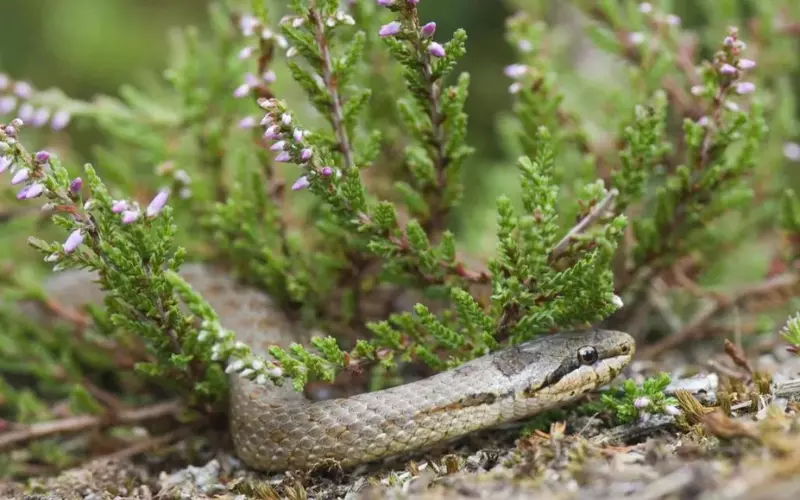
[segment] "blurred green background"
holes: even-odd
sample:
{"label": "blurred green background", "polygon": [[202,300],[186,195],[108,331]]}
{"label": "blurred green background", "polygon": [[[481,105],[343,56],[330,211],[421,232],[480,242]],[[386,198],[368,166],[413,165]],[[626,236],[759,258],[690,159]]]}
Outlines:
{"label": "blurred green background", "polygon": [[[3,17],[0,21],[0,70],[20,79],[27,79],[41,90],[55,85],[74,98],[88,99],[97,94],[115,94],[120,85],[138,80],[143,74],[161,71],[167,63],[169,29],[193,24],[203,30],[207,21],[207,0],[54,0],[1,0]],[[471,131],[479,151],[490,156],[498,153],[493,127],[495,114],[509,105],[506,89],[508,83],[502,73],[502,67],[511,62],[512,54],[503,37],[504,22],[510,12],[502,2],[479,0],[435,0],[421,3],[424,18],[437,21],[438,38],[448,37],[459,27],[465,28],[469,36],[468,54],[460,68],[471,73],[473,80],[468,110],[471,116]],[[78,138],[77,148],[82,151],[92,140],[91,135]]]}

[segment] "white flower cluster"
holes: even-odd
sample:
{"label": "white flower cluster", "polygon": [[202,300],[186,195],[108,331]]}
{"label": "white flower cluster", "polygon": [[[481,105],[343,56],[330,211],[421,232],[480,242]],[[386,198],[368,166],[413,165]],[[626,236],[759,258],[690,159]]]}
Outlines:
{"label": "white flower cluster", "polygon": [[211,346],[211,359],[215,361],[227,359],[225,372],[229,374],[237,374],[242,377],[252,380],[259,384],[265,384],[270,380],[275,380],[281,378],[283,374],[281,368],[253,355],[249,346],[242,342],[236,340],[235,335],[232,331],[224,329],[219,322],[204,321],[197,339],[199,343],[214,342]]}

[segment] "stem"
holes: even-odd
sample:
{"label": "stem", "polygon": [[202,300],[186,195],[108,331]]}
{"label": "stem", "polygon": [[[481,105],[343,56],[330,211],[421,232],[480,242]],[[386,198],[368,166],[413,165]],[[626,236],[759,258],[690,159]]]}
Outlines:
{"label": "stem", "polygon": [[322,56],[322,77],[331,98],[331,122],[334,132],[339,143],[339,147],[344,159],[343,171],[347,171],[355,167],[355,163],[353,157],[348,134],[344,122],[342,101],[338,89],[333,73],[333,68],[330,51],[325,36],[325,26],[318,12],[312,9],[310,15],[314,22],[316,28],[315,32],[316,40]]}

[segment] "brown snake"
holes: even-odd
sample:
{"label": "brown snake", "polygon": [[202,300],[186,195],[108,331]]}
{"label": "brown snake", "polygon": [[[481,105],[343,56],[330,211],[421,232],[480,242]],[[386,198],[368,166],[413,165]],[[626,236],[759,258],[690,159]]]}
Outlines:
{"label": "brown snake", "polygon": [[[568,403],[614,379],[632,358],[635,346],[633,338],[622,331],[588,330],[551,335],[500,350],[431,377],[391,388],[348,397],[313,402],[289,387],[278,387],[269,382],[261,385],[231,374],[230,425],[236,453],[251,468],[268,471],[311,468],[322,461],[332,460],[345,467],[420,450],[483,429],[524,418]],[[258,290],[240,285],[224,271],[201,264],[183,265],[181,276],[212,305],[221,319],[222,326],[233,331],[258,354],[267,357],[265,348],[270,345],[286,346],[291,342],[305,343],[308,334],[294,327],[268,296]],[[67,307],[79,308],[88,303],[101,303],[104,294],[87,271],[65,271],[47,281],[45,288],[52,299]]]}

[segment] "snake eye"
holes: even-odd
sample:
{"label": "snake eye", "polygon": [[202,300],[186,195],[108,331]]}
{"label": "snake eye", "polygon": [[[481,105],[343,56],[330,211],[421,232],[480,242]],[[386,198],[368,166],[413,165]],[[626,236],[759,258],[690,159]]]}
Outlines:
{"label": "snake eye", "polygon": [[597,351],[594,347],[590,346],[585,346],[578,349],[578,359],[581,364],[588,365],[594,364],[598,359],[598,355]]}

